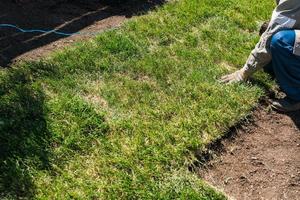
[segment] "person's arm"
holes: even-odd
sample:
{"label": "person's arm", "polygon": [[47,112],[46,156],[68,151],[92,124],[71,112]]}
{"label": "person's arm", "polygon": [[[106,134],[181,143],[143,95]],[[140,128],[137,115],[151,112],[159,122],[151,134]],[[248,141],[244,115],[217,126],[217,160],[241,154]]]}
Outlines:
{"label": "person's arm", "polygon": [[250,76],[258,70],[262,68],[270,62],[272,58],[270,51],[270,43],[273,35],[279,31],[286,29],[290,29],[294,26],[296,22],[295,20],[280,14],[278,11],[279,4],[273,12],[273,16],[267,29],[262,35],[254,50],[253,50],[248,58],[246,63],[243,68],[231,74],[222,77],[220,82],[226,83],[230,83],[239,82],[247,80]]}
{"label": "person's arm", "polygon": [[271,33],[270,28],[270,24],[267,29],[262,35],[254,50],[252,51],[247,60],[247,61],[242,69],[238,70],[231,74],[223,76],[221,79],[222,84],[223,83],[230,83],[241,82],[246,80],[255,72],[259,69],[268,64],[271,60],[271,55],[268,48],[267,47],[269,44],[273,34]]}

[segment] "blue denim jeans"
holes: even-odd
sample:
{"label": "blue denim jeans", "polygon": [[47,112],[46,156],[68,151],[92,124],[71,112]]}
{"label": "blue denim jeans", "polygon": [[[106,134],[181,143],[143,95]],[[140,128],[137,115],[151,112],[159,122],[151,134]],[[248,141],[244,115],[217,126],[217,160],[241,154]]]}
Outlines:
{"label": "blue denim jeans", "polygon": [[271,65],[276,79],[280,87],[286,94],[289,99],[296,101],[300,101],[300,57],[293,54],[295,39],[295,30],[285,30],[277,33],[272,37],[271,43],[270,47],[272,56],[272,63]]}

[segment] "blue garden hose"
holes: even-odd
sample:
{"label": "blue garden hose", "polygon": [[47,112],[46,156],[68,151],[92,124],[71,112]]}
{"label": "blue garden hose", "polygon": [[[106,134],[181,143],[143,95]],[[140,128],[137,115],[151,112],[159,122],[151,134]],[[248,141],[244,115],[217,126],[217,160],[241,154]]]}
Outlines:
{"label": "blue garden hose", "polygon": [[51,33],[64,36],[70,36],[74,35],[83,34],[79,32],[71,33],[62,32],[53,30],[49,30],[33,29],[27,29],[19,28],[18,26],[11,24],[0,24],[0,28],[12,28],[17,30],[23,33],[40,33],[53,34]]}

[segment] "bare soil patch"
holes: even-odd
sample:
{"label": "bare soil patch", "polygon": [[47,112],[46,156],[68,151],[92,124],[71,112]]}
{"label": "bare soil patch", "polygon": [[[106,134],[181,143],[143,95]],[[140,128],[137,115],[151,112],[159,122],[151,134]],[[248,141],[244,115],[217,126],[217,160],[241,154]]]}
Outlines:
{"label": "bare soil patch", "polygon": [[[59,1],[55,0],[39,1],[0,1],[0,24],[13,24],[25,29],[38,29],[49,30],[54,29],[61,32],[72,33],[76,32],[97,33],[107,29],[120,26],[126,19],[136,15],[142,14],[155,7],[164,3],[164,0],[127,1],[126,3],[114,6],[103,4],[101,0],[77,1],[69,1],[65,0]],[[55,34],[29,33],[22,33],[12,28],[0,28],[0,66],[7,66],[19,60],[34,60],[43,57],[53,50],[61,48],[78,41],[93,37],[93,34],[74,35],[69,37]]]}
{"label": "bare soil patch", "polygon": [[254,113],[253,120],[250,124],[237,129],[233,132],[231,137],[223,140],[219,146],[220,153],[203,168],[198,173],[208,182],[226,193],[231,199],[244,200],[254,200],[258,199],[263,200],[299,200],[300,198],[300,112],[288,114],[281,114],[266,108],[260,107]]}

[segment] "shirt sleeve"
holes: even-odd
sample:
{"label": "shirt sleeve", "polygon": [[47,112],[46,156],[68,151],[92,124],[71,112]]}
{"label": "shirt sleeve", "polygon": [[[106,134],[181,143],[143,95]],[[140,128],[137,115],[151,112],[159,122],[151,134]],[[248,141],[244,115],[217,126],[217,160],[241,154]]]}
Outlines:
{"label": "shirt sleeve", "polygon": [[270,51],[270,45],[272,37],[274,34],[282,30],[288,29],[292,29],[294,26],[296,22],[295,20],[283,15],[276,11],[277,7],[273,12],[272,18],[268,27],[266,31],[262,35],[259,41],[252,52],[251,53],[247,60],[246,64],[245,64],[243,69],[247,76],[251,76],[253,73],[262,68],[269,63],[272,59],[272,57]]}
{"label": "shirt sleeve", "polygon": [[272,59],[269,46],[272,38],[273,32],[269,26],[265,33],[263,33],[263,34],[253,50],[251,52],[244,66],[244,70],[247,75],[249,76],[269,63],[271,60]]}

